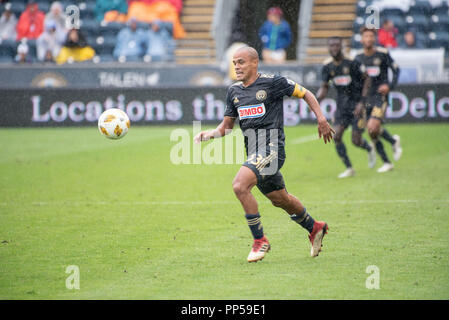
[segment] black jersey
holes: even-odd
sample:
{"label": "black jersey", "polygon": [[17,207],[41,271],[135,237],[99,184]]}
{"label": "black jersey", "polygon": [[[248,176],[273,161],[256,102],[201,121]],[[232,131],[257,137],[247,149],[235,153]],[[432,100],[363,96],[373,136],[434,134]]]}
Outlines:
{"label": "black jersey", "polygon": [[[284,148],[285,144],[283,106],[283,97],[294,95],[301,98],[305,95],[306,90],[293,81],[281,76],[260,74],[256,81],[247,87],[244,87],[241,82],[237,82],[228,88],[226,100],[226,109],[224,115],[229,117],[238,118],[240,127],[245,137],[245,144],[247,155],[252,152],[252,148],[258,146],[263,143],[263,147],[269,146],[278,148],[278,155],[281,159],[285,158],[285,153]],[[264,138],[265,143],[261,142],[261,137]],[[266,150],[268,154],[270,150]]]}
{"label": "black jersey", "polygon": [[[354,58],[359,61],[362,65],[368,75],[372,80],[372,82],[369,95],[376,95],[378,89],[380,85],[384,84],[388,84],[391,90],[397,85],[400,70],[398,65],[394,61],[390,55],[387,49],[380,47],[376,47],[374,54],[370,56],[365,55],[363,51]],[[392,81],[389,83],[388,76],[388,71],[389,67],[392,71],[393,75]]]}
{"label": "black jersey", "polygon": [[331,57],[324,61],[322,71],[322,81],[326,83],[332,82],[337,91],[337,104],[338,108],[353,109],[354,103],[360,101],[363,84],[364,72],[361,63],[357,60],[352,59],[348,57],[344,57],[342,61],[338,63]]}

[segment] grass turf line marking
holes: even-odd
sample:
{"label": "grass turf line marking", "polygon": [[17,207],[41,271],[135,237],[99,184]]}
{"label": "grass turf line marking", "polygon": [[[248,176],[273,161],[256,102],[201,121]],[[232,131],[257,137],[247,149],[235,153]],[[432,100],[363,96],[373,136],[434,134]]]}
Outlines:
{"label": "grass turf line marking", "polygon": [[319,139],[317,134],[311,134],[313,135],[309,135],[297,138],[294,139],[289,142],[291,144],[300,144],[310,142]]}

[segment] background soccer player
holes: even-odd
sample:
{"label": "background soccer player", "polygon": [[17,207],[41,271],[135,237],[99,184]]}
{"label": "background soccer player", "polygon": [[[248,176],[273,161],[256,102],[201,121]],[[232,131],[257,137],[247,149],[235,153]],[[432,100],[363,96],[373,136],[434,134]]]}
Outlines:
{"label": "background soccer player", "polygon": [[282,175],[279,171],[285,161],[285,139],[283,127],[283,97],[287,95],[305,99],[317,118],[319,138],[323,137],[325,144],[331,140],[333,131],[321,111],[318,102],[312,93],[294,82],[283,77],[257,73],[259,59],[257,51],[250,47],[242,47],[234,54],[233,59],[238,82],[228,88],[226,101],[227,105],[223,120],[214,130],[204,131],[197,134],[194,139],[196,143],[223,136],[231,131],[237,117],[244,136],[247,159],[238,172],[232,183],[234,192],[242,204],[248,224],[254,239],[253,247],[247,259],[250,263],[263,259],[270,248],[270,244],[264,234],[257,202],[251,191],[255,185],[270,200],[274,206],[284,209],[292,219],[306,229],[309,233],[309,238],[312,244],[311,257],[317,256],[321,249],[322,240],[327,231],[328,227],[326,223],[321,221],[315,221],[308,213],[306,209],[296,197],[287,193]]}
{"label": "background soccer player", "polygon": [[[389,171],[393,169],[393,165],[389,160],[379,137],[383,138],[393,145],[394,159],[397,161],[401,157],[402,151],[400,144],[400,138],[398,135],[392,136],[382,125],[388,101],[388,94],[398,82],[399,72],[399,68],[385,48],[375,46],[376,38],[376,30],[364,27],[361,32],[362,38],[363,52],[357,55],[356,59],[363,65],[371,79],[372,83],[366,105],[367,117],[368,115],[367,129],[379,155],[384,163],[377,171],[381,173]],[[393,77],[389,83],[388,74],[388,69],[392,69]]]}
{"label": "background soccer player", "polygon": [[347,154],[346,148],[342,138],[344,132],[349,125],[352,125],[352,140],[353,144],[367,151],[369,156],[369,168],[374,167],[376,160],[376,153],[374,147],[369,145],[367,141],[361,137],[365,127],[365,114],[364,105],[370,84],[370,78],[362,72],[360,62],[345,56],[342,51],[342,41],[340,37],[332,37],[328,39],[328,49],[331,57],[325,60],[322,70],[322,83],[317,95],[317,99],[320,103],[327,95],[329,88],[329,83],[332,82],[337,91],[337,108],[334,118],[334,126],[335,132],[334,139],[336,150],[346,167],[346,170],[337,177],[342,178],[346,178],[354,175],[355,171]]}

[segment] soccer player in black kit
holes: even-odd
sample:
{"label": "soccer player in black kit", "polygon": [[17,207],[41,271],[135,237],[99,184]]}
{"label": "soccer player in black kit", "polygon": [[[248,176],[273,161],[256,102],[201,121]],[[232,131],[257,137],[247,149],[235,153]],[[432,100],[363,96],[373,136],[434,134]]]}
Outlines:
{"label": "soccer player in black kit", "polygon": [[347,178],[355,175],[355,171],[347,154],[346,146],[342,140],[343,134],[350,124],[352,127],[352,141],[354,145],[368,151],[368,164],[370,168],[374,167],[376,160],[376,152],[373,146],[361,137],[365,127],[365,111],[364,104],[366,101],[371,79],[363,72],[360,62],[344,55],[342,51],[342,39],[339,37],[330,37],[328,40],[328,49],[331,57],[325,60],[322,70],[322,84],[317,94],[317,100],[320,102],[324,99],[328,92],[330,82],[332,82],[337,91],[337,108],[334,117],[334,127],[335,131],[334,140],[337,152],[347,169],[337,177],[342,178]]}
{"label": "soccer player in black kit", "polygon": [[[384,163],[377,171],[381,173],[392,170],[394,166],[389,160],[380,137],[381,137],[393,145],[393,156],[396,161],[401,157],[402,151],[400,144],[400,137],[397,135],[391,136],[389,132],[382,126],[388,101],[388,95],[397,83],[400,71],[398,66],[391,57],[387,49],[375,46],[376,38],[376,30],[365,27],[361,31],[363,49],[361,53],[357,55],[355,59],[360,62],[368,75],[371,78],[372,82],[368,98],[366,102],[367,124],[368,132],[374,144],[379,155]],[[393,77],[389,83],[388,74],[388,69],[392,69]]]}
{"label": "soccer player in black kit", "polygon": [[258,73],[258,65],[259,59],[257,51],[249,46],[238,49],[232,58],[238,82],[228,88],[226,100],[227,104],[223,120],[214,130],[202,131],[193,138],[196,143],[224,136],[232,131],[236,119],[239,118],[239,124],[245,139],[247,158],[235,177],[232,184],[235,195],[240,201],[244,210],[247,222],[254,239],[254,243],[247,259],[248,262],[255,262],[263,259],[270,248],[270,244],[264,234],[257,202],[250,190],[255,186],[269,199],[275,207],[279,207],[286,211],[292,219],[308,231],[311,244],[311,256],[316,257],[321,250],[322,240],[328,229],[328,225],[322,221],[315,221],[308,213],[306,209],[298,199],[286,191],[285,184],[280,170],[285,160],[285,139],[283,127],[283,96],[292,96],[304,99],[317,117],[319,138],[323,137],[325,143],[330,142],[334,132],[322,113],[318,102],[311,92],[292,81],[280,76],[266,75]]}

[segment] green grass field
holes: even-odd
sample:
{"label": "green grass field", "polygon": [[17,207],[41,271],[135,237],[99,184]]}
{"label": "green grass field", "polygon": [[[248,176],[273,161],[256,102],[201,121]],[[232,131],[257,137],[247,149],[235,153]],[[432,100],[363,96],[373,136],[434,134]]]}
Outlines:
{"label": "green grass field", "polygon": [[[353,178],[342,180],[335,178],[344,168],[332,145],[306,138],[317,131],[315,126],[286,127],[287,145],[287,160],[282,170],[288,191],[301,199],[313,218],[328,221],[330,229],[319,257],[312,260],[306,231],[290,220],[287,214],[275,208],[255,189],[264,228],[273,248],[263,261],[252,264],[246,262],[252,241],[241,207],[232,190],[231,182],[240,165],[175,165],[170,162],[170,150],[176,144],[169,139],[173,127],[132,127],[127,136],[118,142],[102,138],[96,128],[20,129],[0,129],[0,299],[449,299],[449,157],[448,124],[388,125],[391,132],[401,135],[404,152],[394,171],[382,174],[367,168],[367,154],[349,144],[350,133],[346,133],[347,149],[358,174]],[[66,289],[66,267],[77,265],[80,271],[80,289]],[[365,283],[370,274],[365,271],[372,264],[380,270],[380,289],[367,289]],[[391,155],[391,146],[386,143],[387,152]]]}

